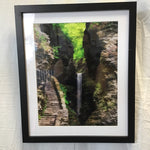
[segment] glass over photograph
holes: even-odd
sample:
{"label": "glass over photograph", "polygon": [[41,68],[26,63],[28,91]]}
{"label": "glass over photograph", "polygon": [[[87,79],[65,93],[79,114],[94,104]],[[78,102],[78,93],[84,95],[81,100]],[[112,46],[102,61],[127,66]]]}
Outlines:
{"label": "glass over photograph", "polygon": [[34,24],[34,35],[35,51],[37,86],[38,112],[38,120],[39,126],[117,126],[118,115],[117,110],[117,77],[118,37],[118,21],[111,21],[109,22],[95,22],[73,23],[64,23],[42,24]]}

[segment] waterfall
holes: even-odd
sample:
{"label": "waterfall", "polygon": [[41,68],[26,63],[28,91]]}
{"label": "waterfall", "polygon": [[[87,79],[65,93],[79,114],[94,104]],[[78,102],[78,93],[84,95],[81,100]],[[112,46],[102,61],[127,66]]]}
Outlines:
{"label": "waterfall", "polygon": [[82,95],[82,73],[77,73],[77,113],[79,116],[80,112],[81,105]]}

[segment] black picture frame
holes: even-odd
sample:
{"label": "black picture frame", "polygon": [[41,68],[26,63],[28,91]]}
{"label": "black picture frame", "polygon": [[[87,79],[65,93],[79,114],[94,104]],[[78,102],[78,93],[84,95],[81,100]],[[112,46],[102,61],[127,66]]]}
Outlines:
{"label": "black picture frame", "polygon": [[[19,68],[20,93],[21,101],[22,128],[23,142],[79,142],[89,142],[122,143],[133,143],[134,141],[135,127],[134,119],[135,121],[135,55],[136,33],[136,2],[121,2],[117,3],[97,3],[75,4],[71,4],[49,5],[21,5],[15,6],[16,33],[17,37],[18,60]],[[29,133],[28,107],[27,98],[27,84],[26,75],[27,69],[26,71],[25,54],[24,36],[23,19],[23,14],[25,13],[29,13],[62,12],[77,12],[82,11],[80,12],[87,11],[109,11],[111,10],[128,10],[129,12],[129,43],[128,48],[129,46],[128,75],[128,130],[128,135],[126,136],[30,136]]]}

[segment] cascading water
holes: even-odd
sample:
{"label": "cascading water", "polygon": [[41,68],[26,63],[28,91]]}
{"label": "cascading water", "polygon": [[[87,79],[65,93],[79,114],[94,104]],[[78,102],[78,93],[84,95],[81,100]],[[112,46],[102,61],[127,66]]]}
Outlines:
{"label": "cascading water", "polygon": [[77,73],[77,114],[80,115],[80,111],[82,99],[82,73]]}

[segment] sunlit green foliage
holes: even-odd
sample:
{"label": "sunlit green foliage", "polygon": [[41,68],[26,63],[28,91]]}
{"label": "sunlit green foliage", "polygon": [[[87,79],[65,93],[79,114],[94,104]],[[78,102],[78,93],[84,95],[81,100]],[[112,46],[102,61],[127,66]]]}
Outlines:
{"label": "sunlit green foliage", "polygon": [[53,24],[53,27],[59,26],[64,34],[70,39],[73,45],[74,49],[73,59],[76,61],[78,61],[82,58],[84,58],[84,54],[83,41],[84,32],[86,27],[86,24],[84,23],[62,23],[60,24]]}
{"label": "sunlit green foliage", "polygon": [[69,104],[69,101],[67,99],[67,88],[62,84],[60,84],[60,87],[64,94],[65,103],[68,104]]}
{"label": "sunlit green foliage", "polygon": [[54,58],[58,59],[59,57],[59,53],[58,48],[59,50],[60,46],[53,46],[53,48]]}

